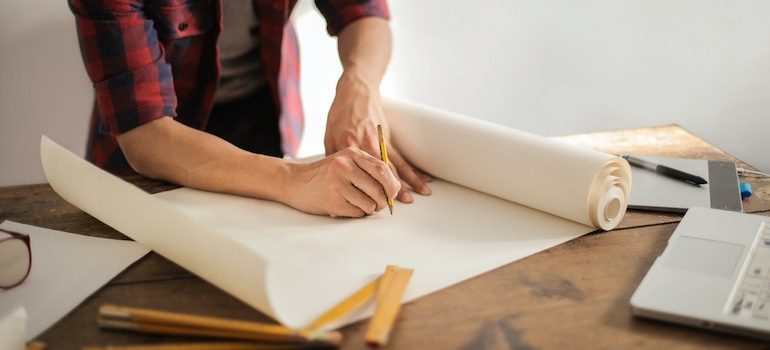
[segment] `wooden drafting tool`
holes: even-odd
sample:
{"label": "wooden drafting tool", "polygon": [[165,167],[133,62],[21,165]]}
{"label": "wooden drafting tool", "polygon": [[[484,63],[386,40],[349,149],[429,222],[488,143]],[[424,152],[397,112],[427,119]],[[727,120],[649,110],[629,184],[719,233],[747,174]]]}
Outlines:
{"label": "wooden drafting tool", "polygon": [[271,344],[249,343],[230,343],[210,342],[202,343],[180,343],[158,344],[126,345],[120,345],[116,346],[112,345],[100,346],[84,347],[83,350],[208,350],[212,349],[223,350],[283,350],[302,349],[306,347],[293,344]]}
{"label": "wooden drafting tool", "polygon": [[365,336],[366,342],[375,345],[385,345],[400,309],[402,298],[408,283],[413,273],[413,269],[406,269],[395,266],[388,266],[382,278],[377,292],[375,313],[371,319]]}
{"label": "wooden drafting tool", "polygon": [[316,332],[313,338],[306,337],[297,330],[285,327],[280,325],[182,314],[169,312],[109,305],[102,305],[99,310],[98,323],[100,327],[114,329],[128,330],[147,333],[197,336],[279,342],[301,343],[311,341],[325,342],[333,344],[340,344],[342,336],[339,332]]}
{"label": "wooden drafting tool", "polygon": [[370,282],[336,305],[322,315],[300,332],[307,338],[313,338],[317,332],[325,326],[348,315],[362,306],[369,301],[375,300],[375,312],[371,319],[366,335],[366,341],[371,344],[380,345],[386,345],[390,331],[397,317],[403,294],[414,270],[390,265],[386,269],[384,274]]}
{"label": "wooden drafting tool", "polygon": [[323,314],[308,326],[302,330],[302,334],[307,338],[311,338],[323,327],[336,320],[340,319],[361,307],[365,303],[370,300],[375,293],[381,277],[379,277],[370,282],[347,298],[336,305]]}

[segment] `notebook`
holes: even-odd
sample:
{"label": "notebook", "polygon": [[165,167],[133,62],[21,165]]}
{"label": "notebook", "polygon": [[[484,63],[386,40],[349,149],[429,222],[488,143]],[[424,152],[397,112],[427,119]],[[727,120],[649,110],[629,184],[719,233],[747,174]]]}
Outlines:
{"label": "notebook", "polygon": [[634,156],[657,164],[664,165],[695,175],[702,177],[707,180],[709,184],[698,186],[664,176],[650,170],[632,166],[632,182],[629,209],[660,211],[682,213],[693,207],[706,207],[741,212],[743,211],[739,188],[739,183],[735,163],[728,161],[721,161],[675,158],[641,156]]}

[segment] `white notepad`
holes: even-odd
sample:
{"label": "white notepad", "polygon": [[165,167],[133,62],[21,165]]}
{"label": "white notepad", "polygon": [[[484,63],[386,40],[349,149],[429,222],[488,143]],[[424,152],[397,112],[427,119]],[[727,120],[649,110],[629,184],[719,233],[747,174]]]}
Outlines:
{"label": "white notepad", "polygon": [[649,161],[699,176],[707,180],[709,184],[698,186],[658,174],[653,171],[633,166],[631,168],[633,181],[629,203],[629,209],[660,211],[683,213],[693,207],[706,207],[734,211],[742,211],[742,205],[738,185],[738,180],[734,162],[662,157],[640,156],[633,157]]}

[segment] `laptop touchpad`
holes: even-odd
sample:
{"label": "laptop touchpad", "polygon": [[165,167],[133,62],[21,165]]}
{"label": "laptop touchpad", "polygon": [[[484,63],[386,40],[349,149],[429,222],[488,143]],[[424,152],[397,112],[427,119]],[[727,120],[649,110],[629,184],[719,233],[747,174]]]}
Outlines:
{"label": "laptop touchpad", "polygon": [[663,265],[668,267],[685,270],[728,277],[732,276],[743,250],[743,245],[725,242],[685,236],[679,236],[666,251],[666,255]]}

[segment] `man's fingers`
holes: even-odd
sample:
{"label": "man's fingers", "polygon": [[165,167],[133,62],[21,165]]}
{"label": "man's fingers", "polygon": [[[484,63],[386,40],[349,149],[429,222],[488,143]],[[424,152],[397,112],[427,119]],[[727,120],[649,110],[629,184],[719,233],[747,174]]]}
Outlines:
{"label": "man's fingers", "polygon": [[383,187],[386,195],[389,199],[395,197],[398,192],[401,188],[401,185],[396,176],[385,163],[380,160],[361,150],[357,149],[348,148],[348,152],[351,152],[351,157],[357,165],[367,173]]}
{"label": "man's fingers", "polygon": [[413,196],[409,192],[407,184],[400,178],[394,165],[392,161],[387,163],[392,172],[396,177],[401,185],[401,187],[398,193],[395,198],[397,200],[403,203],[413,203]]}
{"label": "man's fingers", "polygon": [[[387,205],[387,198],[383,188],[383,185],[373,178],[364,170],[360,168],[352,174],[351,173],[350,179],[353,185],[361,192],[369,198],[375,205],[374,211],[378,211]],[[368,214],[372,213],[367,212]]]}
{"label": "man's fingers", "polygon": [[419,178],[425,183],[431,182],[433,179],[433,177],[424,172],[418,168],[413,166],[412,167],[412,168]]}
{"label": "man's fingers", "polygon": [[396,199],[403,203],[412,203],[413,201],[413,197],[406,188],[408,187],[404,184],[396,197]]}
{"label": "man's fingers", "polygon": [[340,194],[341,197],[329,204],[326,210],[327,215],[334,217],[347,217],[356,218],[366,216],[367,214],[357,206],[351,203],[345,198],[346,194]]}
{"label": "man's fingers", "polygon": [[413,169],[423,182],[427,183],[432,181],[433,179],[433,177],[427,174],[421,170],[415,167],[413,167]]}
{"label": "man's fingers", "polygon": [[[346,201],[360,211],[361,214],[370,215],[376,211],[377,207],[377,203],[371,198],[366,194],[351,184],[346,191],[342,194]],[[353,216],[355,217],[359,217],[364,215]],[[360,214],[357,211],[356,214]]]}
{"label": "man's fingers", "polygon": [[356,206],[346,202],[344,205],[334,211],[330,216],[334,217],[338,217],[359,218],[367,215],[366,213]]}
{"label": "man's fingers", "polygon": [[400,155],[400,154],[394,151],[390,157],[390,159],[397,171],[399,177],[411,187],[415,191],[423,195],[430,195],[431,191],[429,187],[412,166],[407,163]]}

